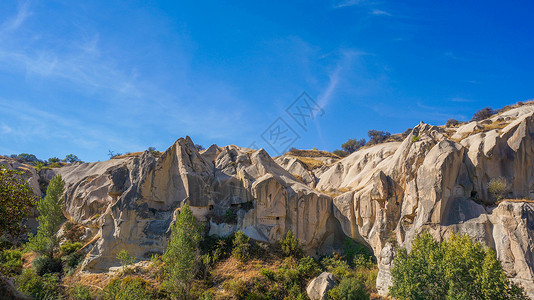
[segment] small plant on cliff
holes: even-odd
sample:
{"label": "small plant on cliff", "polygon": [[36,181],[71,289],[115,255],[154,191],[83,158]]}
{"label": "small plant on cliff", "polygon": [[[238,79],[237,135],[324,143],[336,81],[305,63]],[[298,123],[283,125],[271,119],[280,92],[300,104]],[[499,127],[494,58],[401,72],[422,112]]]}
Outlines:
{"label": "small plant on cliff", "polygon": [[487,185],[487,187],[488,191],[493,198],[498,201],[502,200],[505,196],[510,190],[510,187],[508,181],[503,177],[498,177],[496,178],[492,178]]}
{"label": "small plant on cliff", "polygon": [[168,243],[167,248],[162,257],[166,279],[163,284],[165,288],[173,298],[183,297],[187,298],[193,280],[197,274],[200,268],[200,260],[199,243],[203,240],[202,227],[194,217],[189,205],[184,204],[171,229],[171,235]]}
{"label": "small plant on cliff", "polygon": [[420,136],[416,135],[415,134],[412,138],[412,143],[414,143],[420,140]]}
{"label": "small plant on cliff", "polygon": [[410,253],[404,248],[400,249],[394,261],[392,270],[393,284],[390,290],[390,295],[399,300],[412,299],[527,299],[522,289],[515,285],[510,283],[499,262],[496,257],[495,251],[471,240],[468,236],[457,234],[451,236],[448,241],[440,242],[435,241],[429,233],[425,233],[416,237],[412,242],[412,249]]}

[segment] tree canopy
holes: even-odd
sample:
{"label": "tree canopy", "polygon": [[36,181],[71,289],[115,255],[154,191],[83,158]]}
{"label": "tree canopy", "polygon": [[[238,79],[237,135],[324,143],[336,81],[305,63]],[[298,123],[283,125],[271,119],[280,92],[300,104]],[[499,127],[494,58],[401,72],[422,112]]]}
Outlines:
{"label": "tree canopy", "polygon": [[454,234],[445,242],[436,242],[428,232],[416,237],[412,242],[412,249],[410,253],[404,248],[399,249],[391,273],[393,277],[393,284],[390,290],[390,295],[400,300],[409,299],[528,299],[521,288],[509,282],[505,273],[496,257],[495,251],[477,242],[473,242],[467,235]]}
{"label": "tree canopy", "polygon": [[26,215],[30,207],[34,206],[36,198],[28,184],[24,178],[24,174],[22,171],[8,170],[2,166],[0,166],[0,236],[7,235],[11,236],[12,238],[16,237],[25,231],[25,227],[20,223]]}

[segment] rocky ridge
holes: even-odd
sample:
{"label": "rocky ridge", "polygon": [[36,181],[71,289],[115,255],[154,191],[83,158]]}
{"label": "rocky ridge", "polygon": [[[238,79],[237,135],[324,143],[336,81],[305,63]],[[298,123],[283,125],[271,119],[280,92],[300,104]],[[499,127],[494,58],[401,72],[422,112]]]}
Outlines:
{"label": "rocky ridge", "polygon": [[[224,236],[240,229],[256,240],[274,242],[288,230],[293,231],[309,254],[328,252],[337,247],[345,235],[369,246],[378,258],[379,268],[377,287],[382,294],[387,294],[391,279],[389,274],[396,246],[410,247],[410,242],[417,233],[428,230],[436,239],[444,239],[454,232],[466,233],[496,250],[498,258],[513,281],[522,285],[530,295],[534,296],[534,207],[528,199],[534,198],[534,104],[528,103],[503,112],[481,122],[470,122],[454,128],[419,123],[403,141],[393,141],[365,147],[345,158],[313,157],[323,163],[312,166],[303,159],[287,154],[273,160],[264,149],[255,150],[234,146],[219,147],[214,145],[199,153],[190,138],[181,138],[158,158],[146,151],[140,155],[93,163],[75,164],[43,172],[28,171],[30,183],[38,195],[39,182],[60,173],[67,183],[65,215],[71,220],[84,226],[87,256],[84,262],[84,270],[99,272],[117,266],[116,254],[124,249],[139,259],[148,259],[153,254],[163,252],[170,226],[183,203],[188,203],[199,220],[204,222],[207,233]],[[503,177],[511,184],[506,198],[516,199],[490,204],[492,197],[487,188],[489,180]],[[0,163],[13,168],[25,168],[3,158]]]}

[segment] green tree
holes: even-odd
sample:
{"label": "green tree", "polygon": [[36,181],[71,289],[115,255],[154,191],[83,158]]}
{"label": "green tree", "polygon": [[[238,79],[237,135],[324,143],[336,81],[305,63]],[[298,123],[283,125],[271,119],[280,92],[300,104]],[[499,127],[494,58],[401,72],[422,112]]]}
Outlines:
{"label": "green tree", "polygon": [[349,139],[348,141],[341,145],[344,151],[350,154],[356,151],[360,148],[364,146],[365,146],[366,142],[365,139],[355,140],[357,139]]}
{"label": "green tree", "polygon": [[171,229],[171,235],[165,252],[162,257],[164,264],[164,271],[167,279],[163,283],[173,298],[188,298],[192,281],[198,272],[200,267],[200,262],[199,243],[203,240],[202,227],[194,217],[189,205],[184,204]]}
{"label": "green tree", "polygon": [[291,231],[292,230],[288,230],[284,236],[280,238],[279,243],[281,247],[283,253],[287,256],[292,256],[296,258],[300,258],[302,254],[302,250],[299,245],[299,240],[295,237]]}
{"label": "green tree", "polygon": [[250,254],[250,238],[247,236],[241,231],[237,231],[234,238],[233,243],[232,256],[233,256],[237,259],[242,262],[246,261],[249,258]]}
{"label": "green tree", "polygon": [[54,249],[58,244],[56,234],[59,229],[64,217],[62,212],[64,203],[63,198],[64,185],[65,183],[60,174],[58,175],[51,180],[46,192],[45,198],[38,203],[37,208],[40,214],[38,221],[39,225],[36,235],[30,237],[28,245],[30,249],[39,253],[46,255],[50,258],[52,258]]}
{"label": "green tree", "polygon": [[30,207],[34,206],[36,198],[24,178],[24,172],[13,170],[8,170],[1,166],[0,167],[0,237],[8,235],[13,239],[16,238],[25,231],[25,227],[20,223],[26,215]]}
{"label": "green tree", "polygon": [[69,163],[72,163],[81,161],[76,155],[72,154],[67,154],[64,160],[65,161]]}
{"label": "green tree", "polygon": [[329,291],[328,294],[329,298],[333,300],[366,300],[371,298],[366,288],[365,283],[365,279],[360,277],[348,277],[341,280],[340,284]]}
{"label": "green tree", "polygon": [[393,284],[390,290],[390,294],[397,299],[522,299],[527,299],[521,288],[509,282],[493,250],[471,240],[468,236],[459,234],[453,235],[446,242],[436,242],[428,232],[416,237],[412,242],[412,250],[409,254],[404,248],[400,249],[394,261],[394,266],[391,271],[393,278]]}

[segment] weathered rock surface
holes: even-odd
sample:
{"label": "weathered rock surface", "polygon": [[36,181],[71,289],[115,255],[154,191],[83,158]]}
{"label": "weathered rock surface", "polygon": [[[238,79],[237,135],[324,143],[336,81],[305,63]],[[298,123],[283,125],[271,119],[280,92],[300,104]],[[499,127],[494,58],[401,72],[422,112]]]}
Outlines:
{"label": "weathered rock surface", "polygon": [[[421,123],[402,141],[389,142],[365,147],[341,160],[327,159],[321,167],[311,168],[288,154],[274,160],[263,150],[254,150],[233,146],[220,147],[213,145],[200,153],[189,138],[181,138],[158,158],[146,151],[142,155],[94,163],[76,164],[29,176],[34,190],[38,190],[38,180],[49,179],[56,173],[62,174],[67,183],[65,213],[70,219],[84,225],[90,242],[86,247],[89,251],[84,266],[86,270],[103,271],[119,264],[115,257],[120,250],[127,249],[132,256],[142,259],[163,251],[170,226],[183,203],[189,203],[198,219],[205,222],[207,232],[223,236],[241,230],[254,239],[273,243],[288,230],[292,230],[309,253],[328,251],[346,235],[369,246],[378,258],[379,269],[377,288],[381,294],[387,294],[391,281],[390,271],[395,253],[395,245],[410,248],[410,242],[419,232],[428,231],[438,239],[444,239],[454,232],[466,233],[494,249],[511,279],[524,287],[530,296],[534,296],[534,204],[524,200],[534,198],[534,105],[530,103],[501,113],[481,122],[471,122],[456,128],[445,128]],[[496,204],[487,187],[489,180],[504,177],[511,184],[506,198],[515,199]]]}
{"label": "weathered rock surface", "polygon": [[332,273],[324,272],[317,277],[311,280],[307,287],[306,291],[308,296],[312,300],[324,300],[328,299],[328,291],[334,287],[335,287],[336,283],[335,277]]}
{"label": "weathered rock surface", "polygon": [[[163,253],[170,226],[183,203],[188,203],[198,219],[204,222],[210,233],[224,236],[241,229],[254,239],[273,243],[289,230],[295,233],[304,248],[310,251],[319,251],[331,249],[335,241],[341,240],[342,232],[338,222],[333,214],[331,198],[314,190],[298,180],[290,173],[277,164],[264,150],[254,150],[232,146],[221,147],[213,146],[200,153],[189,138],[181,138],[157,159],[147,151],[140,156],[114,159],[104,162],[79,164],[61,168],[55,171],[62,175],[67,185],[66,191],[65,212],[68,218],[84,225],[93,236],[92,244],[84,266],[86,270],[103,271],[118,264],[115,254],[124,249],[137,258],[149,258],[153,253]],[[228,215],[236,216],[228,221]]]}

